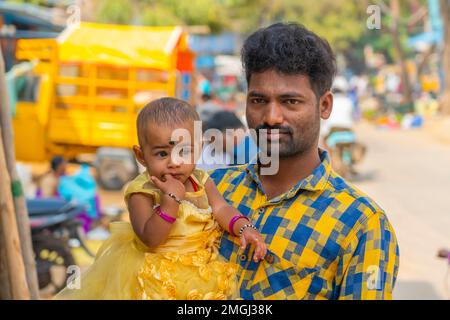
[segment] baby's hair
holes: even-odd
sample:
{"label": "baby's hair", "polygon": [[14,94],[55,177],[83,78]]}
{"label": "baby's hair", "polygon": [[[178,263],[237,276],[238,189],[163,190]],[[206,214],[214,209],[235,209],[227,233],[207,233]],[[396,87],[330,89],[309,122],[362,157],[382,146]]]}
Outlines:
{"label": "baby's hair", "polygon": [[200,119],[198,114],[190,104],[182,100],[169,97],[165,97],[153,101],[147,104],[139,113],[137,119],[137,124],[138,140],[141,147],[142,148],[146,142],[146,132],[148,123],[151,122],[163,125],[172,124],[181,124],[188,120],[199,121]]}

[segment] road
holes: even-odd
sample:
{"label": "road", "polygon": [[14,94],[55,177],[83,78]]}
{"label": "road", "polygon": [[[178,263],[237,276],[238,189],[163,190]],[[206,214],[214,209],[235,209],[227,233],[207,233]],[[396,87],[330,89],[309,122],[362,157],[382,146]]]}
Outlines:
{"label": "road", "polygon": [[439,248],[450,247],[450,144],[441,142],[428,133],[425,129],[415,130],[382,130],[363,122],[357,126],[356,130],[359,140],[368,146],[368,153],[358,168],[360,175],[353,183],[370,196],[385,210],[398,238],[400,250],[400,269],[394,295],[394,299],[450,299],[450,294],[445,286],[450,287],[450,277],[446,274],[449,269],[444,261],[437,258],[436,254]]}

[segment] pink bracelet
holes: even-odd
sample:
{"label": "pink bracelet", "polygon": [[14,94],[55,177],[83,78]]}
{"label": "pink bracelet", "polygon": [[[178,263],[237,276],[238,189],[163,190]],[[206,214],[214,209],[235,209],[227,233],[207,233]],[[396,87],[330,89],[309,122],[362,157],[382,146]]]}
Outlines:
{"label": "pink bracelet", "polygon": [[160,206],[157,206],[155,209],[156,214],[158,214],[161,218],[167,222],[168,222],[172,224],[176,221],[176,218],[170,216],[163,212]]}
{"label": "pink bracelet", "polygon": [[249,218],[241,214],[240,215],[236,215],[230,220],[229,225],[229,233],[234,236],[237,236],[233,231],[234,224],[240,219],[245,219],[250,222]]}

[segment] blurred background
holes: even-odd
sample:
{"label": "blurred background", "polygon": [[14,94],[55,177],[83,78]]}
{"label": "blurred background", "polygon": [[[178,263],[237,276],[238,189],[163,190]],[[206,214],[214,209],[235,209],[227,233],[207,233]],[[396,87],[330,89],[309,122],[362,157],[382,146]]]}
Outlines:
{"label": "blurred background", "polygon": [[[187,100],[197,108],[206,128],[246,128],[245,115],[246,80],[243,76],[239,53],[244,39],[258,28],[282,21],[297,21],[328,40],[336,53],[339,72],[334,85],[335,103],[331,119],[323,123],[321,145],[330,152],[335,169],[379,203],[385,210],[397,234],[400,248],[400,270],[394,295],[396,299],[450,299],[449,252],[437,251],[450,247],[450,119],[450,2],[446,0],[374,1],[326,0],[113,0],[32,0],[28,1],[0,1],[0,43],[6,71],[6,85],[13,127],[17,167],[27,199],[41,298],[50,298],[65,282],[67,267],[75,264],[84,269],[92,263],[95,252],[107,236],[110,221],[127,220],[122,188],[141,171],[129,149],[137,141],[135,123],[137,112],[150,100],[164,96],[174,96]],[[235,163],[242,153],[248,161],[256,151],[246,134],[236,137],[233,153],[223,155],[223,166]]]}

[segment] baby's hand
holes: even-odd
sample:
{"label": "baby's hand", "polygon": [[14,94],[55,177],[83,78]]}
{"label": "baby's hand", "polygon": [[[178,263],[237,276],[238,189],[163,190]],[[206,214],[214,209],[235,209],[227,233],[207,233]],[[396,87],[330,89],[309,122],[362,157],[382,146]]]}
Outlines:
{"label": "baby's hand", "polygon": [[257,231],[250,227],[247,227],[243,232],[240,238],[241,245],[241,249],[245,249],[249,243],[254,245],[255,249],[253,257],[254,262],[258,262],[264,259],[265,256],[267,252],[267,247],[261,236]]}
{"label": "baby's hand", "polygon": [[163,176],[164,180],[166,181],[161,181],[161,180],[154,176],[150,177],[152,181],[164,194],[168,194],[171,193],[178,197],[179,199],[183,199],[185,195],[186,190],[184,185],[181,181],[174,178],[170,175],[168,174]]}

